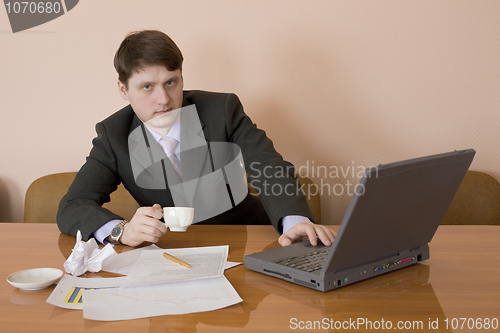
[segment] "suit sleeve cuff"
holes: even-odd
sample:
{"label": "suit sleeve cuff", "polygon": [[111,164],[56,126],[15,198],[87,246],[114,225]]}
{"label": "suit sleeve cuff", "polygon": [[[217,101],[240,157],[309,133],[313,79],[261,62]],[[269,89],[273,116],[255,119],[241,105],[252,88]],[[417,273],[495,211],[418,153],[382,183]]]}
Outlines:
{"label": "suit sleeve cuff", "polygon": [[285,233],[296,225],[300,223],[305,223],[310,222],[310,219],[306,217],[298,215],[287,215],[289,216],[285,216],[282,220],[283,233]]}

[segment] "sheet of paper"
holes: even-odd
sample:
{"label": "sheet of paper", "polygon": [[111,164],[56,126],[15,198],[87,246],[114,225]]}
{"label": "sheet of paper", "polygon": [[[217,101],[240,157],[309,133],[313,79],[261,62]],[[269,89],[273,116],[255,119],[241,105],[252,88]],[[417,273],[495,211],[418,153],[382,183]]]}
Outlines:
{"label": "sheet of paper", "polygon": [[80,278],[65,274],[59,282],[49,297],[46,302],[62,308],[75,309],[83,309],[82,296],[83,290],[89,289],[110,288],[115,288],[120,286],[126,277],[110,278]]}
{"label": "sheet of paper", "polygon": [[90,290],[83,291],[84,304],[83,309],[83,318],[102,321],[124,320],[166,315],[182,314],[209,311],[226,307],[243,301],[225,277],[225,275],[197,280],[176,282],[155,285],[127,288],[121,288]]}
{"label": "sheet of paper", "polygon": [[[132,287],[144,285],[161,284],[161,283],[192,280],[216,276],[222,276],[225,267],[228,254],[228,246],[201,247],[174,249],[167,249],[142,251],[139,258],[132,267],[122,287]],[[190,269],[168,259],[163,256],[165,252],[191,265]]]}
{"label": "sheet of paper", "polygon": [[230,268],[243,264],[240,262],[233,262],[227,261],[225,266],[225,270],[230,269]]}
{"label": "sheet of paper", "polygon": [[[152,245],[118,254],[109,258],[104,261],[102,269],[104,271],[126,275],[130,272],[132,266],[139,258],[141,251],[146,250],[154,250],[161,249],[157,246],[153,244]],[[243,264],[240,262],[231,262],[227,261],[224,269],[228,269]]]}
{"label": "sheet of paper", "polygon": [[114,256],[110,257],[103,262],[102,270],[104,271],[126,275],[129,273],[134,263],[139,259],[140,255],[143,250],[154,250],[161,249],[157,246],[153,244],[152,245],[121,253]]}

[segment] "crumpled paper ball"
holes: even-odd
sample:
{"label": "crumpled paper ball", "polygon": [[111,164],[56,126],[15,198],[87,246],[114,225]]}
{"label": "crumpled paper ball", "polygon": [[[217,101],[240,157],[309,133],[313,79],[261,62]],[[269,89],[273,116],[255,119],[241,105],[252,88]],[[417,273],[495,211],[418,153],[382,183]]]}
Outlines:
{"label": "crumpled paper ball", "polygon": [[82,240],[81,232],[78,230],[76,238],[76,243],[72,251],[72,253],[68,258],[64,264],[64,268],[66,272],[74,276],[78,276],[88,271],[91,272],[96,272],[101,271],[104,260],[117,254],[112,245],[108,243],[103,249],[99,249],[97,242],[93,238],[86,242]]}

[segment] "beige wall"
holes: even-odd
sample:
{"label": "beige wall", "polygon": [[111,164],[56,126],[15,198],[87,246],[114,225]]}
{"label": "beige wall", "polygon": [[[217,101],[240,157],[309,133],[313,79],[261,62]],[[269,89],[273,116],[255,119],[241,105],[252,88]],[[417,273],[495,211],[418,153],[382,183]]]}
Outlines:
{"label": "beige wall", "polygon": [[[12,34],[5,10],[0,7],[0,104],[1,108],[0,155],[0,221],[22,222],[25,190],[34,179],[50,173],[78,170],[90,150],[96,123],[126,104],[117,94],[112,58],[122,38],[130,31],[147,28],[161,29],[175,40],[185,55],[184,74],[185,88],[232,92],[239,96],[252,119],[268,133],[281,153],[303,171],[323,166],[328,168],[330,174],[311,177],[319,184],[323,184],[322,209],[324,223],[339,224],[350,200],[349,195],[327,194],[328,190],[348,190],[348,182],[356,184],[358,168],[457,149],[474,148],[478,152],[470,169],[487,172],[500,180],[499,126],[500,75],[500,0],[425,0],[249,1],[82,0],[72,11],[57,19],[24,32]],[[331,171],[339,170],[338,179]],[[349,173],[344,178],[341,168]]]}

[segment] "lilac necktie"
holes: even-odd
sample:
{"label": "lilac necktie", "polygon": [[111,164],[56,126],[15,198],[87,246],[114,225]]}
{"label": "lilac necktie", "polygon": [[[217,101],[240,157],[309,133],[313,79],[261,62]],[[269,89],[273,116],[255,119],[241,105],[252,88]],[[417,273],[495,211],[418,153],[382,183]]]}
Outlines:
{"label": "lilac necktie", "polygon": [[159,144],[161,145],[170,161],[175,170],[180,177],[181,175],[181,166],[180,161],[176,155],[175,154],[175,149],[179,142],[176,140],[172,138],[168,137],[162,137],[162,139],[160,139]]}

